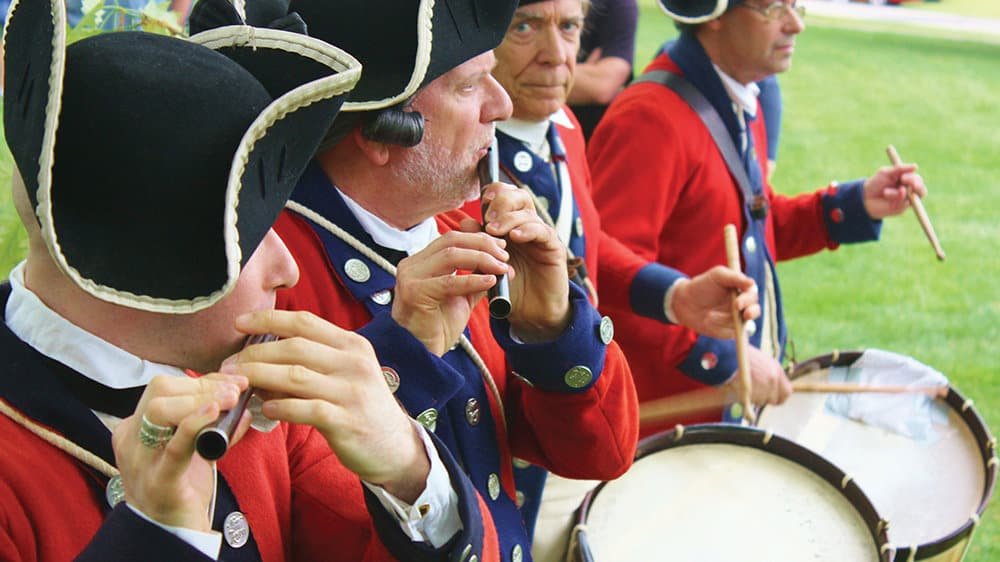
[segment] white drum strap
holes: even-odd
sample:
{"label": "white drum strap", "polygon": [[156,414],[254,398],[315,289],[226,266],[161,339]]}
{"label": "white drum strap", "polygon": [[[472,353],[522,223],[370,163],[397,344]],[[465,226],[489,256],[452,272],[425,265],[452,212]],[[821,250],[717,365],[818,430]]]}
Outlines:
{"label": "white drum strap", "polygon": [[972,399],[967,399],[963,404],[961,407],[961,412],[964,413],[973,406],[974,402]]}
{"label": "white drum strap", "polygon": [[765,446],[769,444],[773,436],[773,430],[769,429],[766,429],[762,441],[763,445],[765,445]]}
{"label": "white drum strap", "polygon": [[675,427],[675,441],[679,441],[684,437],[685,427],[681,424],[677,424]]}
{"label": "white drum strap", "polygon": [[846,489],[849,484],[853,479],[850,475],[845,474],[841,482],[841,487],[842,489]]}

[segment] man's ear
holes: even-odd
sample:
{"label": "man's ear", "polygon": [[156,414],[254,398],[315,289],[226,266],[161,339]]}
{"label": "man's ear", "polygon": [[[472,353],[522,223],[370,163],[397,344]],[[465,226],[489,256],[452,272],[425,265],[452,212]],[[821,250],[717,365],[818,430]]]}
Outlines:
{"label": "man's ear", "polygon": [[356,127],[350,132],[350,137],[352,141],[371,163],[377,166],[383,166],[387,164],[389,160],[389,144],[376,141],[366,138],[362,132],[361,127]]}

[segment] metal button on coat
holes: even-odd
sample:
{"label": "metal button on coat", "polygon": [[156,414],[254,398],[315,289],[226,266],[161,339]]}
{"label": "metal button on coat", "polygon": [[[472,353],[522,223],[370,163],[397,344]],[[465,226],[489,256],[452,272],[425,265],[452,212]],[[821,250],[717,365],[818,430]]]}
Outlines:
{"label": "metal button on coat", "polygon": [[705,370],[711,370],[716,366],[718,362],[718,358],[716,354],[711,352],[707,352],[702,355],[700,362],[701,367]]}
{"label": "metal button on coat", "polygon": [[371,297],[372,301],[378,304],[383,306],[387,305],[391,302],[392,298],[392,292],[389,290],[384,290],[374,293]]}
{"label": "metal button on coat", "polygon": [[420,423],[429,431],[434,432],[436,427],[436,422],[438,418],[438,413],[434,408],[430,408],[418,415],[416,419]]}
{"label": "metal button on coat", "polygon": [[397,372],[392,368],[383,366],[381,370],[387,385],[392,393],[395,393],[398,389],[400,385],[400,378]]}
{"label": "metal button on coat", "polygon": [[500,483],[498,475],[495,473],[490,473],[488,477],[488,491],[489,495],[492,500],[497,500],[500,494]]}
{"label": "metal button on coat", "polygon": [[584,233],[584,226],[582,217],[578,216],[575,221],[575,232],[578,237],[582,237]]}
{"label": "metal button on coat", "polygon": [[614,336],[614,324],[610,317],[604,315],[600,322],[599,333],[601,341],[606,345],[610,343]]}
{"label": "metal button on coat", "polygon": [[513,162],[516,170],[522,172],[526,172],[532,169],[533,165],[533,160],[530,154],[526,151],[520,151],[515,154]]}
{"label": "metal button on coat", "polygon": [[344,270],[349,279],[357,283],[363,283],[368,281],[371,277],[371,273],[368,266],[362,261],[355,258],[351,258],[344,264]]}
{"label": "metal button on coat", "polygon": [[748,236],[745,242],[745,246],[748,253],[752,254],[756,251],[757,247],[756,241],[753,236]]}
{"label": "metal button on coat", "polygon": [[478,425],[480,418],[480,407],[478,401],[474,398],[469,398],[466,403],[465,410],[466,419],[470,426],[474,426]]}
{"label": "metal button on coat", "polygon": [[227,543],[233,548],[239,548],[245,545],[248,541],[250,533],[248,522],[245,517],[241,512],[235,511],[226,516],[223,526],[223,535]]}
{"label": "metal button on coat", "polygon": [[513,467],[519,469],[523,469],[527,468],[532,465],[528,461],[515,457],[512,460]]}
{"label": "metal button on coat", "polygon": [[593,372],[587,366],[575,366],[568,370],[564,376],[564,381],[568,387],[579,389],[586,386],[593,380]]}
{"label": "metal button on coat", "polygon": [[114,508],[119,503],[124,500],[125,494],[122,480],[120,475],[114,475],[109,481],[106,487],[106,499],[110,507]]}
{"label": "metal button on coat", "polygon": [[513,547],[511,556],[512,562],[522,562],[523,556],[523,551],[521,545],[517,544]]}
{"label": "metal button on coat", "polygon": [[525,495],[522,491],[518,490],[516,492],[516,506],[519,508],[523,507],[526,497]]}

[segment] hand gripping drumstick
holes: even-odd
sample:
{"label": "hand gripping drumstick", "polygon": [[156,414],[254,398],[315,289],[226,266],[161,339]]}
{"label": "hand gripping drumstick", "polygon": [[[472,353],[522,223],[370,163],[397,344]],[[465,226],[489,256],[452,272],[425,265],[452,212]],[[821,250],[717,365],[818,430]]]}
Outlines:
{"label": "hand gripping drumstick", "polygon": [[[910,203],[924,232],[931,244],[939,261],[945,261],[945,254],[939,242],[932,225],[920,198],[911,188],[907,192]],[[894,166],[898,166],[902,164],[901,158],[893,145],[888,145],[886,151],[891,162]]]}
{"label": "hand gripping drumstick", "polygon": [[[677,420],[693,415],[721,408],[729,401],[730,395],[721,388],[709,387],[640,403],[640,426],[649,426]],[[905,393],[924,394],[931,398],[945,398],[948,393],[948,386],[896,386],[843,383],[798,381],[791,381],[794,393],[821,393],[832,394],[873,393],[896,394]]]}
{"label": "hand gripping drumstick", "polygon": [[[249,387],[240,394],[236,404],[232,409],[221,413],[214,423],[202,429],[196,436],[196,451],[206,460],[212,461],[221,458],[227,451],[233,435],[254,391],[253,387]],[[256,334],[248,337],[243,347],[278,340],[276,336],[269,334]]]}
{"label": "hand gripping drumstick", "polygon": [[[505,273],[497,276],[497,283],[488,290],[488,307],[491,318],[502,319],[507,318],[511,313],[512,307],[508,277]],[[486,154],[478,164],[477,171],[479,176],[481,187],[485,188],[486,186],[499,180],[499,151],[496,138],[494,138]],[[481,210],[485,223],[485,217],[488,207],[484,205]]]}
{"label": "hand gripping drumstick", "polygon": [[[749,370],[748,343],[741,311],[738,307],[736,298],[738,294],[734,292],[732,302],[732,313],[734,325],[736,332],[736,346],[738,366],[738,374],[741,384],[741,393],[740,400],[743,410],[743,418],[752,424],[756,419],[752,408],[751,397],[752,383]],[[727,259],[729,268],[736,272],[741,272],[739,248],[736,227],[732,224],[727,224],[724,228],[724,234]]]}

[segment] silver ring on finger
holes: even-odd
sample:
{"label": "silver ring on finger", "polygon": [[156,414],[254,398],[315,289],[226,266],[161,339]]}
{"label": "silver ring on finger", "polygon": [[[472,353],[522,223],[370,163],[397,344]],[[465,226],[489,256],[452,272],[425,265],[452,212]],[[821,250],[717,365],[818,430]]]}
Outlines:
{"label": "silver ring on finger", "polygon": [[171,426],[162,426],[149,421],[145,414],[142,414],[139,432],[140,441],[143,445],[152,449],[157,449],[165,447],[166,445],[174,435],[176,428]]}

